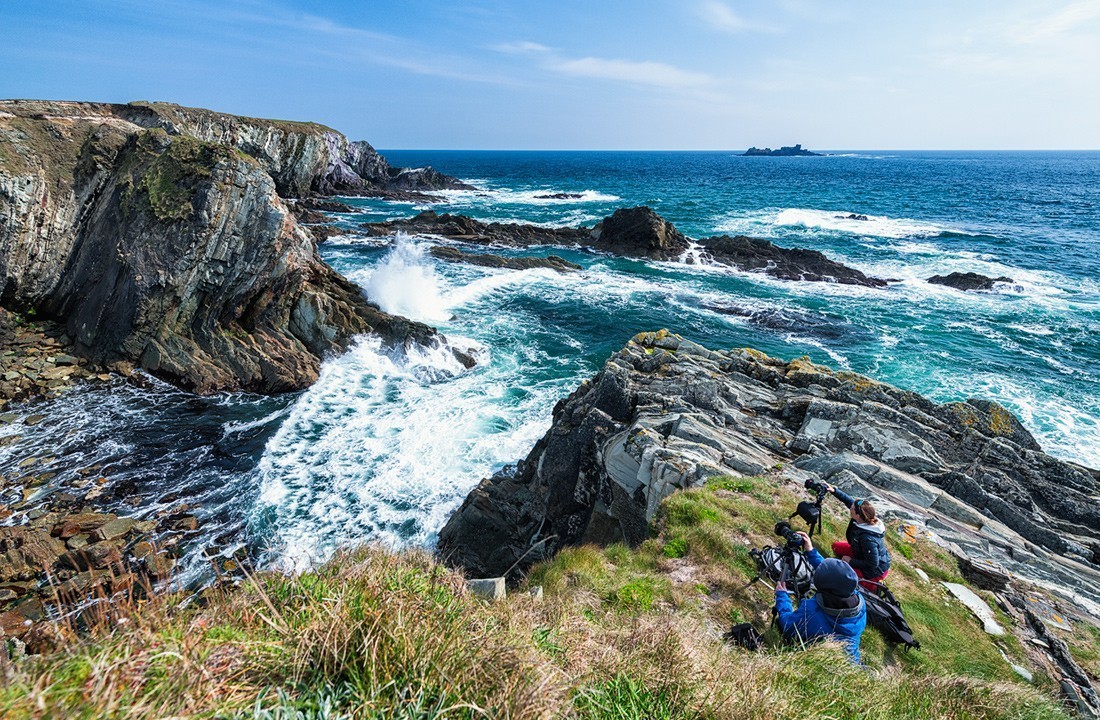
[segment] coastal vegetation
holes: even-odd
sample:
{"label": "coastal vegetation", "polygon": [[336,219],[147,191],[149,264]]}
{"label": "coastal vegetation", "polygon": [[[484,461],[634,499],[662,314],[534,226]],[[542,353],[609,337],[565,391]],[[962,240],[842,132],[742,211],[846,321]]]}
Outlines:
{"label": "coastal vegetation", "polygon": [[[864,636],[865,669],[849,664],[839,646],[784,647],[769,629],[770,649],[755,653],[732,647],[720,637],[730,624],[747,621],[766,629],[772,593],[759,583],[744,587],[755,572],[747,549],[774,541],[769,528],[798,497],[772,475],[752,478],[722,478],[667,498],[647,540],[639,546],[577,546],[538,566],[503,600],[489,603],[469,591],[463,578],[424,552],[365,548],[340,555],[321,568],[298,575],[253,574],[191,596],[179,592],[138,603],[114,603],[59,624],[63,639],[53,652],[4,662],[0,709],[4,717],[135,718],[182,717],[255,718],[741,718],[837,717],[892,718],[1068,718],[1052,695],[1055,681],[1038,672],[1033,685],[1020,678],[1004,658],[1026,663],[1028,649],[1012,634],[994,639],[936,580],[962,581],[951,557],[930,543],[890,532],[896,563],[891,580],[923,648],[906,653],[887,646],[870,628]],[[834,538],[844,527],[837,508],[827,508],[824,538]],[[1013,628],[1014,619],[998,612],[1001,623]],[[1099,654],[1092,635],[1091,658]]]}

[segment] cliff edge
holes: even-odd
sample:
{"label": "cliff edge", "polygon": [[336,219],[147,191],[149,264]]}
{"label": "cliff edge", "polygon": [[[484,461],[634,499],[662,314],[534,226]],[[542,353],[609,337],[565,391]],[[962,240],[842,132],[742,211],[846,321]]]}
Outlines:
{"label": "cliff edge", "polygon": [[102,364],[125,360],[197,392],[228,390],[279,392],[305,387],[316,379],[322,356],[342,349],[353,335],[375,331],[394,344],[441,342],[431,327],[386,314],[367,302],[359,288],[326,265],[317,254],[313,239],[297,222],[280,195],[383,187],[381,177],[401,176],[365,144],[355,144],[323,126],[257,120],[164,105],[0,101],[0,307],[62,322],[76,353]]}

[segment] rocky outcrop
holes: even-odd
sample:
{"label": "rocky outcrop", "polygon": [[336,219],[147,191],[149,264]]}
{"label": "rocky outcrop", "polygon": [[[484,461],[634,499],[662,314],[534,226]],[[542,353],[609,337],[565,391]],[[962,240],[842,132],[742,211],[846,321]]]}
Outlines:
{"label": "rocky outcrop", "polygon": [[802,148],[801,144],[797,144],[793,146],[783,146],[777,149],[751,147],[741,156],[766,156],[771,157],[794,156],[820,156],[822,155]]}
{"label": "rocky outcrop", "polygon": [[882,279],[868,276],[862,272],[832,260],[818,251],[798,248],[781,248],[765,240],[743,236],[718,236],[699,241],[699,245],[707,252],[713,261],[747,271],[760,272],[785,280],[825,282],[873,287],[885,287],[888,282]]}
{"label": "rocky outcrop", "polygon": [[926,282],[945,286],[964,291],[989,291],[994,289],[996,283],[1014,283],[1013,278],[1003,277],[994,278],[972,272],[961,273],[954,272],[945,276],[937,275],[930,277]]}
{"label": "rocky outcrop", "polygon": [[483,245],[499,245],[513,247],[526,247],[535,245],[580,246],[591,241],[591,231],[586,228],[546,228],[538,226],[514,223],[481,222],[462,215],[438,214],[433,211],[424,211],[409,219],[364,224],[359,227],[370,236],[392,236],[399,232],[410,234],[439,236],[447,239]]}
{"label": "rocky outcrop", "polygon": [[580,265],[573,263],[555,255],[550,255],[544,258],[519,257],[513,258],[490,254],[481,254],[469,253],[450,246],[433,246],[429,251],[432,256],[450,262],[458,262],[480,266],[506,269],[523,270],[539,268],[550,269],[562,272],[569,272],[583,269]]}
{"label": "rocky outcrop", "polygon": [[884,508],[934,530],[960,552],[996,562],[1015,574],[1095,598],[1100,592],[1100,572],[1094,550],[1100,537],[1100,473],[1046,455],[1019,421],[999,404],[978,400],[941,404],[849,372],[835,372],[802,359],[784,362],[750,349],[713,352],[663,330],[638,336],[609,360],[602,371],[554,408],[552,427],[523,461],[485,480],[471,492],[440,533],[438,550],[449,563],[466,568],[473,576],[495,576],[520,570],[565,546],[588,542],[643,541],[660,502],[676,489],[697,486],[713,475],[759,475],[779,467],[791,481],[822,480],[880,500]]}
{"label": "rocky outcrop", "polygon": [[[160,106],[107,106],[78,103],[3,102],[0,113],[0,305],[63,323],[76,353],[100,364],[125,360],[201,393],[225,388],[276,392],[301,388],[315,381],[322,356],[342,349],[353,334],[375,331],[395,344],[438,342],[432,328],[385,314],[365,301],[359,289],[320,261],[312,238],[299,226],[278,193],[298,189],[322,176],[276,160],[274,146],[267,164],[240,149],[252,121],[221,125],[220,114],[178,109],[206,137],[239,131],[232,144],[221,144],[131,122],[134,115],[150,126]],[[182,119],[171,130],[182,133]]]}
{"label": "rocky outcrop", "polygon": [[888,282],[831,260],[818,251],[784,248],[758,238],[719,236],[692,241],[650,208],[643,206],[618,210],[592,228],[546,228],[538,226],[506,223],[483,223],[464,216],[424,212],[410,219],[361,225],[369,235],[392,235],[398,232],[438,236],[471,243],[524,247],[535,245],[551,245],[586,248],[619,256],[645,258],[655,260],[714,263],[752,272],[759,272],[785,280],[828,282],[884,288]]}
{"label": "rocky outcrop", "polygon": [[592,234],[592,247],[603,252],[630,257],[644,257],[663,260],[678,259],[690,246],[689,240],[671,224],[646,206],[617,210],[594,227]]}

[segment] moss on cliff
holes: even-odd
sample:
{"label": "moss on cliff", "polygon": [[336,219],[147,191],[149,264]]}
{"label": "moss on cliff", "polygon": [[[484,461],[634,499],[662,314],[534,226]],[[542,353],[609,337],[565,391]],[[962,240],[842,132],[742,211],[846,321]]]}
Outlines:
{"label": "moss on cliff", "polygon": [[188,136],[169,137],[163,130],[156,129],[142,132],[137,139],[132,158],[126,163],[134,174],[127,180],[122,202],[123,211],[130,214],[143,207],[148,209],[160,221],[178,221],[191,218],[196,209],[195,202],[196,196],[205,183],[209,182],[218,163],[232,158],[235,151],[225,146],[203,142]]}

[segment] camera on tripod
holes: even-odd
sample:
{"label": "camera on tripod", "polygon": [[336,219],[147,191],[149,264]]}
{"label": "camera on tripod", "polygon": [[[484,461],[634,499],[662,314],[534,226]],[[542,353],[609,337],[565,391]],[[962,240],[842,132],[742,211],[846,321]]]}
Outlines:
{"label": "camera on tripod", "polygon": [[776,523],[774,530],[775,534],[785,539],[785,545],[786,549],[794,551],[801,551],[804,546],[804,539],[802,535],[795,531],[788,521],[783,520]]}

